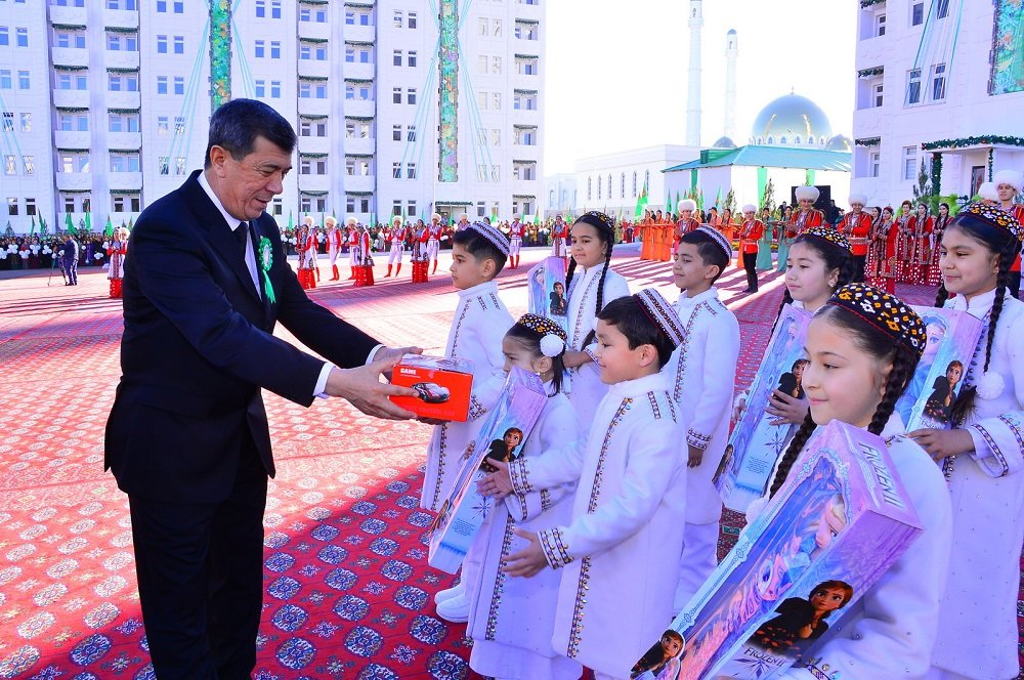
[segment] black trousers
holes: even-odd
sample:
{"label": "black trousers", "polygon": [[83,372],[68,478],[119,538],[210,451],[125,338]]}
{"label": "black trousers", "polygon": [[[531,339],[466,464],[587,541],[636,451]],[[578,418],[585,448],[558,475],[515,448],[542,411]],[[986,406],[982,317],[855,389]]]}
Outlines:
{"label": "black trousers", "polygon": [[205,504],[165,503],[129,496],[137,575],[143,618],[154,669],[158,680],[249,680],[256,663],[256,640],[262,607],[263,516],[266,500],[267,476],[251,443],[244,447],[235,485],[229,497],[222,502]]}
{"label": "black trousers", "polygon": [[852,258],[853,273],[852,282],[865,282],[866,255],[854,255]]}
{"label": "black trousers", "polygon": [[753,253],[743,253],[742,257],[747,280],[747,290],[756,292],[758,289],[758,278],[756,270],[756,264],[757,252]]}

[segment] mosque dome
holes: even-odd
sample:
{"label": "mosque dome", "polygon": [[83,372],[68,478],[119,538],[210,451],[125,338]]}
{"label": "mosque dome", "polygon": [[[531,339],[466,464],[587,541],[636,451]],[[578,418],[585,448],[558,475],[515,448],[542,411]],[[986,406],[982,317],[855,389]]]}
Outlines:
{"label": "mosque dome", "polygon": [[836,151],[850,153],[852,150],[852,142],[848,137],[841,135],[836,135],[829,139],[826,145],[826,149],[832,151]]}
{"label": "mosque dome", "polygon": [[736,148],[736,145],[730,137],[724,136],[713,143],[713,148],[720,149],[731,149]]}
{"label": "mosque dome", "polygon": [[762,109],[756,118],[751,133],[751,144],[822,148],[832,136],[831,125],[825,113],[811,99],[795,94],[790,94],[775,99]]}

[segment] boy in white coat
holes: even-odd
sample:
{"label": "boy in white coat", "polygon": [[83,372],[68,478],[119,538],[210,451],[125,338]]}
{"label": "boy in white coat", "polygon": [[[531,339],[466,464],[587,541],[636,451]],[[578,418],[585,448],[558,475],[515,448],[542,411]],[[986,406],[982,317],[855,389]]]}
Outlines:
{"label": "boy in white coat", "polygon": [[672,614],[672,599],[677,580],[676,563],[682,547],[682,517],[686,506],[685,470],[673,444],[676,431],[675,408],[668,391],[668,378],[660,371],[682,339],[682,329],[672,308],[656,291],[648,290],[612,301],[599,313],[597,363],[609,390],[596,409],[586,447],[575,454],[520,459],[487,478],[495,493],[525,493],[579,479],[570,524],[534,532],[515,532],[530,541],[529,547],[508,557],[505,571],[511,576],[532,576],[545,568],[562,569],[552,642],[556,651],[594,670],[597,678],[627,678],[633,665],[647,650],[651,641],[660,637]]}
{"label": "boy in white coat", "polygon": [[689,468],[687,478],[687,510],[679,580],[675,600],[675,611],[681,610],[713,571],[717,563],[717,548],[722,502],[713,480],[726,448],[736,367],[739,350],[739,327],[735,316],[720,300],[714,283],[731,260],[731,246],[724,236],[712,228],[699,227],[681,238],[673,267],[674,284],[683,290],[675,308],[684,329],[683,340],[664,370],[671,380],[671,393],[678,409],[682,459]]}
{"label": "boy in white coat", "polygon": [[[475,438],[484,421],[483,417],[497,400],[504,382],[502,338],[515,321],[498,295],[495,278],[502,269],[508,257],[508,239],[496,229],[483,223],[475,223],[454,235],[451,274],[454,287],[458,289],[459,301],[449,334],[445,352],[446,357],[464,359],[472,361],[473,381],[469,419],[465,422],[438,422],[429,445],[420,507],[437,511],[451,490],[467,447]],[[439,592],[435,598],[441,617],[454,622],[467,621],[469,609],[464,587],[462,583],[453,588]]]}

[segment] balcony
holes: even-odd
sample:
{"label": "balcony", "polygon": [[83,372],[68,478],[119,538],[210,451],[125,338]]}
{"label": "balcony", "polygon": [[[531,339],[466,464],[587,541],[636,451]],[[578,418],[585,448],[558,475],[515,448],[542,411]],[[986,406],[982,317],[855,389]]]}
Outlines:
{"label": "balcony", "polygon": [[345,154],[354,154],[369,155],[375,153],[375,140],[368,138],[354,137],[356,138],[345,138],[343,142],[343,146]]}
{"label": "balcony", "polygon": [[139,92],[127,92],[123,91],[113,92],[106,92],[106,103],[108,108],[119,109],[135,109],[141,107],[141,98]]}
{"label": "balcony", "polygon": [[142,172],[109,172],[107,175],[110,191],[134,191],[141,190],[143,185]]}
{"label": "balcony", "polygon": [[372,80],[375,76],[375,65],[372,63],[351,63],[345,62],[342,68],[343,77],[347,79],[368,80]]}
{"label": "balcony", "polygon": [[89,51],[85,48],[63,47],[53,47],[51,52],[53,66],[59,68],[60,66],[83,67],[88,67],[89,63]]}
{"label": "balcony", "polygon": [[87,90],[71,90],[55,89],[53,92],[53,104],[55,107],[70,108],[88,108],[90,103],[90,92]]}
{"label": "balcony", "polygon": [[139,52],[124,51],[118,50],[107,50],[105,53],[105,66],[109,68],[118,69],[139,69],[140,63],[140,59]]}
{"label": "balcony", "polygon": [[300,192],[322,192],[331,190],[330,174],[320,175],[312,175],[297,175],[297,182]]}
{"label": "balcony", "polygon": [[63,173],[59,172],[55,174],[57,189],[59,191],[74,191],[91,190],[92,186],[92,177],[91,173]]}
{"label": "balcony", "polygon": [[71,131],[57,130],[54,134],[55,147],[58,149],[90,149],[91,145],[91,133],[87,131]]}
{"label": "balcony", "polygon": [[331,141],[329,137],[301,136],[298,139],[298,153],[322,154],[326,153],[328,154],[332,152]]}
{"label": "balcony", "polygon": [[129,10],[118,10],[104,9],[104,25],[108,27],[126,29],[135,29],[139,28],[138,12]]}
{"label": "balcony", "polygon": [[330,61],[303,60],[299,60],[297,71],[300,79],[306,76],[317,78],[329,78],[331,74]]}
{"label": "balcony", "polygon": [[299,22],[298,37],[300,40],[306,38],[317,40],[329,40],[332,38],[331,31],[331,24],[327,22],[322,23],[314,22]]}
{"label": "balcony", "polygon": [[352,25],[344,25],[344,38],[346,41],[367,42],[373,42],[375,39],[375,33],[374,26]]}
{"label": "balcony", "polygon": [[375,178],[371,175],[364,176],[362,175],[343,175],[342,180],[344,191],[349,192],[374,192]]}
{"label": "balcony", "polygon": [[302,98],[298,98],[298,115],[303,115],[320,116],[329,115],[331,107],[329,99]]}
{"label": "balcony", "polygon": [[50,4],[48,9],[50,17],[51,23],[55,25],[76,26],[83,26],[87,24],[87,10],[83,7],[66,7]]}
{"label": "balcony", "polygon": [[[372,100],[346,100],[344,104],[344,113],[346,116],[359,117],[371,117],[375,116],[376,108],[376,102]],[[301,102],[305,100],[300,100],[300,113],[301,111]]]}
{"label": "balcony", "polygon": [[141,149],[141,133],[137,132],[110,132],[107,136],[107,145],[110,149],[133,150],[137,150]]}

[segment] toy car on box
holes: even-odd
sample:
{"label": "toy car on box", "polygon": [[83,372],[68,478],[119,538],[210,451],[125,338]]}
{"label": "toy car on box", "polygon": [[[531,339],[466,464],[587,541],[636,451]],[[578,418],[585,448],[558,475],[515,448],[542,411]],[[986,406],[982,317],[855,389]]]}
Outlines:
{"label": "toy car on box", "polygon": [[468,417],[473,379],[469,362],[459,359],[406,354],[392,370],[392,383],[413,388],[417,393],[417,397],[389,397],[393,402],[415,413],[418,417],[439,420],[465,422]]}

